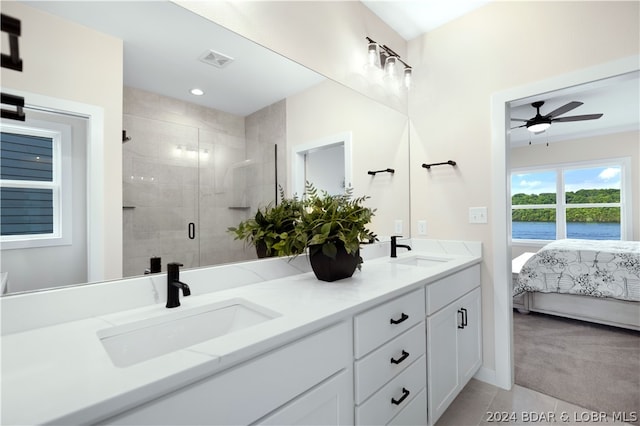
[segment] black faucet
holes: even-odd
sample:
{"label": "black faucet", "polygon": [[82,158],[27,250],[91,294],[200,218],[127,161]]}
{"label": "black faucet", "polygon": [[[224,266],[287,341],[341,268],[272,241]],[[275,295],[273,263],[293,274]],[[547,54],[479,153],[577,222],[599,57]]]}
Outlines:
{"label": "black faucet", "polygon": [[403,238],[400,236],[391,236],[391,253],[390,257],[395,258],[397,257],[397,248],[399,247],[408,249],[410,252],[411,248],[409,245],[407,245],[397,244],[397,238]]}
{"label": "black faucet", "polygon": [[159,273],[161,272],[161,258],[159,257],[151,257],[150,260],[150,267],[146,269],[145,268],[144,274],[148,274]]}
{"label": "black faucet", "polygon": [[174,308],[180,306],[179,295],[179,290],[182,289],[183,294],[185,297],[190,295],[190,289],[188,285],[180,281],[179,280],[179,268],[184,265],[178,263],[167,263],[167,299],[166,308]]}

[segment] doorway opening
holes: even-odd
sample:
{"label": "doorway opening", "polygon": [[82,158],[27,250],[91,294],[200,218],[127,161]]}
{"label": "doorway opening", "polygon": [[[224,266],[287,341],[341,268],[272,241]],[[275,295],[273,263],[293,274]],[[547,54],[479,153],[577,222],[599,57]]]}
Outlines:
{"label": "doorway opening", "polygon": [[511,106],[523,99],[571,87],[637,71],[639,60],[638,56],[632,56],[530,84],[497,93],[492,96],[492,161],[495,166],[492,171],[492,183],[494,223],[492,239],[494,251],[494,319],[495,341],[495,385],[509,390],[514,383],[514,364],[513,337],[511,268],[512,246],[510,235],[510,217],[511,213],[508,184],[511,166],[509,123]]}
{"label": "doorway opening", "polygon": [[335,195],[344,193],[345,189],[351,186],[352,178],[351,163],[351,132],[346,132],[292,147],[292,193],[300,196],[304,195],[306,182],[312,183],[319,190],[323,190]]}

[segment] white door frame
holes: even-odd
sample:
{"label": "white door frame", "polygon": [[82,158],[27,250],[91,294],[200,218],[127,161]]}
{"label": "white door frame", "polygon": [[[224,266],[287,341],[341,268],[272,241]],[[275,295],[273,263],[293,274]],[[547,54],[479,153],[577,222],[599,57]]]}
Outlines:
{"label": "white door frame", "polygon": [[635,55],[529,84],[495,93],[491,98],[492,167],[493,220],[492,241],[494,256],[493,264],[494,278],[494,301],[495,359],[495,377],[494,384],[505,389],[510,389],[514,382],[514,369],[511,282],[511,245],[508,228],[510,211],[507,197],[509,193],[508,187],[510,180],[507,174],[510,168],[510,156],[508,127],[510,114],[510,102],[536,95],[640,70],[640,55]]}
{"label": "white door frame", "polygon": [[101,107],[69,100],[56,98],[29,92],[11,89],[11,93],[25,98],[25,108],[31,108],[79,116],[87,119],[87,192],[86,196],[87,204],[87,282],[96,282],[105,280],[104,229],[104,202],[105,198],[104,189],[104,109]]}

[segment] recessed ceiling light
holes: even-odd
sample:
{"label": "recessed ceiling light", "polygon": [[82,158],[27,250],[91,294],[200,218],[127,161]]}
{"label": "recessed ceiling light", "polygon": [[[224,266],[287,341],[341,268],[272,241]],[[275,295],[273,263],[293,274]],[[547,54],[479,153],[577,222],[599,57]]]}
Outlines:
{"label": "recessed ceiling light", "polygon": [[204,91],[200,89],[196,88],[194,88],[190,90],[191,95],[200,96],[204,95]]}

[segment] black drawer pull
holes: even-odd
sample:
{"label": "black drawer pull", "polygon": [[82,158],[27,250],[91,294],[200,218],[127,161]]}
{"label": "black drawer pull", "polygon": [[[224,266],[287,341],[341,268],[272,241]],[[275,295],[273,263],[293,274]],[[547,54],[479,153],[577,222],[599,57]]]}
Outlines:
{"label": "black drawer pull", "polygon": [[403,322],[409,318],[409,316],[403,312],[399,320],[390,319],[390,324],[394,324],[393,325],[399,324]]}
{"label": "black drawer pull", "polygon": [[410,354],[404,350],[402,350],[402,354],[400,358],[397,359],[391,358],[390,361],[392,364],[399,364],[405,360]]}
{"label": "black drawer pull", "polygon": [[457,327],[459,329],[463,329],[465,325],[464,322],[464,313],[461,308],[457,312],[461,317]]}
{"label": "black drawer pull", "polygon": [[463,324],[462,322],[463,327],[466,327],[468,325],[468,321],[467,310],[466,308],[461,308],[461,310],[463,314]]}
{"label": "black drawer pull", "polygon": [[188,238],[191,239],[195,239],[195,223],[191,222],[188,225]]}
{"label": "black drawer pull", "polygon": [[403,395],[397,400],[393,398],[391,399],[391,403],[395,405],[399,405],[400,404],[409,396],[410,392],[410,391],[403,387],[402,391],[403,393]]}

